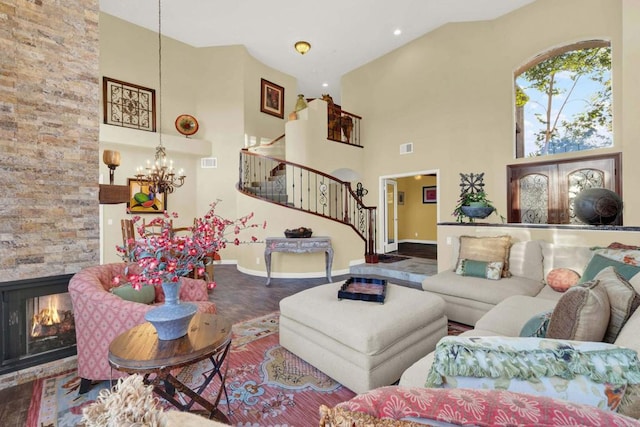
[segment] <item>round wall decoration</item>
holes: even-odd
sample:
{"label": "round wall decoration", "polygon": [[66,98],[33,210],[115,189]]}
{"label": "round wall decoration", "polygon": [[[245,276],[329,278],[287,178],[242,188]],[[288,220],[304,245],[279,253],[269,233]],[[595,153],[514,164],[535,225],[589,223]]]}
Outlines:
{"label": "round wall decoration", "polygon": [[188,136],[195,134],[199,130],[199,125],[197,121],[193,116],[187,114],[183,114],[178,116],[175,122],[176,129],[183,135]]}

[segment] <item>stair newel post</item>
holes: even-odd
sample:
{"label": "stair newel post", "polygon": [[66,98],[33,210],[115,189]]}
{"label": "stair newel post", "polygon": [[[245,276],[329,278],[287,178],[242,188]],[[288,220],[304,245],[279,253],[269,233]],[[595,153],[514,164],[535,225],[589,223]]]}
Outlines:
{"label": "stair newel post", "polygon": [[349,194],[351,193],[350,188],[350,183],[346,182],[347,183],[344,183],[345,190],[344,192],[345,196],[344,207],[344,217],[343,222],[348,223],[350,222],[349,215],[349,203],[350,199],[349,198]]}
{"label": "stair newel post", "polygon": [[375,216],[373,208],[366,208],[368,213],[368,232],[367,245],[365,257],[365,263],[378,263],[378,256],[375,250]]}

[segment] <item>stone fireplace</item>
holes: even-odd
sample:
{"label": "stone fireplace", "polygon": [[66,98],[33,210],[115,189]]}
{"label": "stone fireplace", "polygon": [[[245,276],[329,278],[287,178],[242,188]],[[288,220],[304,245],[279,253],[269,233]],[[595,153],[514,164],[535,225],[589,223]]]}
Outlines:
{"label": "stone fireplace", "polygon": [[[2,361],[1,370],[8,373],[8,363],[18,367],[40,363],[52,355],[62,358],[75,351],[71,338],[68,308],[54,310],[63,318],[60,326],[46,324],[35,327],[31,337],[30,324],[36,317],[45,323],[50,323],[48,307],[53,301],[44,294],[65,294],[69,275],[85,267],[99,263],[99,203],[98,199],[100,94],[98,0],[68,0],[62,5],[58,2],[17,0],[0,3],[0,43],[3,47],[0,63],[0,177],[3,189],[0,193],[0,290],[2,294]],[[62,278],[60,283],[47,283],[51,276]],[[40,291],[30,285],[46,283]],[[16,293],[16,285],[24,287]]]}

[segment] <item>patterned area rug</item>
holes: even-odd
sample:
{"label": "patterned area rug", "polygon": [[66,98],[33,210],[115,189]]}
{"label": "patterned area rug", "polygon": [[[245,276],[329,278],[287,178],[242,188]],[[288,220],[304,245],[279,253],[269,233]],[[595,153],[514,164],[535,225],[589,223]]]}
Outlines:
{"label": "patterned area rug", "polygon": [[[245,427],[264,426],[284,427],[306,425],[317,425],[319,420],[318,407],[322,404],[331,406],[355,396],[352,392],[278,345],[278,313],[272,313],[262,317],[234,325],[232,347],[229,355],[226,385],[228,400],[223,393],[219,406],[233,425]],[[80,382],[75,371],[37,380],[35,386],[29,413],[28,427],[62,427],[81,426],[82,408],[95,400],[100,390],[108,388],[108,380],[97,384],[85,395],[78,396],[77,391]],[[199,385],[208,371],[212,368],[211,363],[207,360],[183,369],[176,376],[194,389]],[[220,383],[214,381],[203,391],[203,396],[209,400],[214,400]],[[172,408],[167,402],[163,402],[163,407]]]}

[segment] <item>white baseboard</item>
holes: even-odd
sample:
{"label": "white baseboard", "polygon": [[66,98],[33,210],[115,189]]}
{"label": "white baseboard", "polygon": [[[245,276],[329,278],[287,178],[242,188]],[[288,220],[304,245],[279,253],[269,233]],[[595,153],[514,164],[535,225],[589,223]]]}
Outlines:
{"label": "white baseboard", "polygon": [[403,240],[398,240],[398,243],[410,243],[429,244],[437,244],[437,241],[428,240],[424,240],[406,239],[401,239]]}

